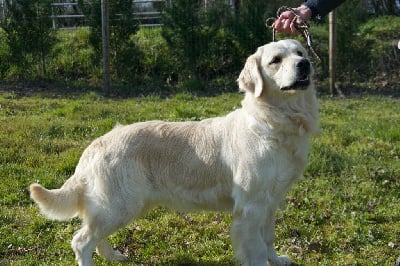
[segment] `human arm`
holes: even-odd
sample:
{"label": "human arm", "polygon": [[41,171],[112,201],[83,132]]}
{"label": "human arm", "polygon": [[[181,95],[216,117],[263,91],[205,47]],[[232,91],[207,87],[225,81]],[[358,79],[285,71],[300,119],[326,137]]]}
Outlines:
{"label": "human arm", "polygon": [[310,9],[312,13],[311,18],[322,17],[326,16],[327,14],[336,8],[346,0],[338,0],[334,1],[328,0],[308,0],[303,4],[306,6]]}

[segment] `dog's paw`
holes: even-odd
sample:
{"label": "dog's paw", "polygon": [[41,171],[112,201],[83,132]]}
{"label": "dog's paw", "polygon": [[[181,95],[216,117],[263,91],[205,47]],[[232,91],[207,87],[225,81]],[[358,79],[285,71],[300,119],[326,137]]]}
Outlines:
{"label": "dog's paw", "polygon": [[111,261],[128,262],[129,262],[129,258],[121,253],[117,250],[114,250],[113,255],[112,253]]}
{"label": "dog's paw", "polygon": [[269,262],[269,266],[288,266],[292,264],[292,263],[291,259],[287,256],[285,255],[281,255],[283,256],[278,256],[273,259],[270,259]]}
{"label": "dog's paw", "polygon": [[96,250],[99,255],[105,258],[106,261],[111,262],[111,261],[128,262],[129,260],[129,258],[121,253],[120,251],[112,249],[108,242],[103,242],[99,244]]}

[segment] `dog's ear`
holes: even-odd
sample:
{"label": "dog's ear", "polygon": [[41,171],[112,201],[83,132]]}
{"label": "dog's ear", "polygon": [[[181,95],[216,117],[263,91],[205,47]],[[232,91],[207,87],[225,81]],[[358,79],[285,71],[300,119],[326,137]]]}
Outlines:
{"label": "dog's ear", "polygon": [[253,92],[255,97],[257,97],[261,96],[263,88],[263,80],[261,72],[259,66],[259,56],[255,54],[254,54],[249,57],[248,58],[242,71],[241,72],[237,81],[239,85],[240,90],[245,92],[248,91]]}

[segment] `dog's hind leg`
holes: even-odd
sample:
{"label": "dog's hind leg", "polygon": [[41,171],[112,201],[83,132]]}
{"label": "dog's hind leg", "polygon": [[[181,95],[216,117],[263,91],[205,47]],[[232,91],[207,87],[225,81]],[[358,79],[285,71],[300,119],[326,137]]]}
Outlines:
{"label": "dog's hind leg", "polygon": [[107,261],[115,260],[120,261],[125,261],[128,259],[118,251],[113,250],[111,246],[107,241],[107,237],[116,231],[122,226],[126,224],[129,221],[116,221],[117,218],[112,219],[102,218],[98,214],[90,223],[86,223],[75,235],[71,243],[72,248],[74,251],[77,261],[80,266],[92,266],[93,264],[92,254],[95,249],[102,256],[104,256]]}
{"label": "dog's hind leg", "polygon": [[75,258],[79,266],[92,266],[93,264],[92,254],[94,249],[95,248],[98,241],[98,240],[91,232],[90,228],[86,225],[81,228],[81,229],[77,231],[73,238],[71,242],[71,246],[75,254]]}
{"label": "dog's hind leg", "polygon": [[97,253],[102,256],[108,261],[128,261],[127,257],[123,255],[117,250],[113,250],[107,239],[112,234],[122,227],[129,223],[134,218],[138,218],[143,210],[143,205],[137,203],[141,200],[131,200],[137,204],[129,204],[125,201],[121,201],[113,200],[113,207],[105,207],[108,205],[103,202],[99,203],[86,204],[86,212],[83,216],[84,226],[77,233],[74,237],[71,244],[76,256],[76,259],[79,265],[93,265],[92,255],[94,250],[96,249]]}

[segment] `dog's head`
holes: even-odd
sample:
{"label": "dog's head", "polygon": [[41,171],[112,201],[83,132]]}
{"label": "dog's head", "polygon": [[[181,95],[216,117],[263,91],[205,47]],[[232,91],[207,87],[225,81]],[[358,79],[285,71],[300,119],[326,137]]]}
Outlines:
{"label": "dog's head", "polygon": [[312,76],[314,71],[308,57],[307,52],[301,44],[295,40],[282,40],[277,42],[273,42],[258,48],[256,52],[248,58],[238,80],[240,90],[249,93],[253,93],[255,97],[259,97],[265,94],[270,94],[274,92],[285,94],[293,94],[301,90],[306,90],[312,88]]}

